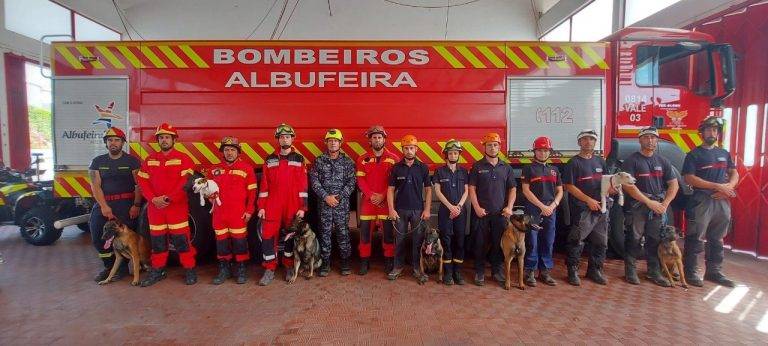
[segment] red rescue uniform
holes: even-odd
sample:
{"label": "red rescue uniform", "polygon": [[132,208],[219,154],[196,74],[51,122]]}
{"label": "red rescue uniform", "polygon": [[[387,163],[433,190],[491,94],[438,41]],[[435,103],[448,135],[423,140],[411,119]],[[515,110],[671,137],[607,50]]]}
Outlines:
{"label": "red rescue uniform", "polygon": [[[378,157],[372,152],[368,152],[358,157],[357,164],[357,182],[362,195],[360,215],[361,225],[361,240],[358,247],[361,258],[369,258],[371,253],[371,229],[377,223],[383,227],[383,247],[384,257],[390,258],[394,257],[394,234],[392,234],[391,223],[386,221],[389,215],[386,198],[389,177],[391,169],[401,158],[384,148],[382,155]],[[384,198],[380,205],[374,205],[369,198],[375,193],[382,194]]]}
{"label": "red rescue uniform", "polygon": [[247,222],[243,217],[245,213],[254,214],[257,184],[253,167],[239,158],[230,164],[225,162],[214,167],[211,171],[211,179],[216,182],[219,188],[219,198],[221,202],[221,206],[214,204],[212,221],[216,239],[218,260],[230,261],[234,256],[235,262],[242,262],[249,259],[247,236]]}
{"label": "red rescue uniform", "polygon": [[[142,194],[149,201],[147,209],[149,224],[150,238],[152,247],[151,264],[153,268],[162,268],[166,265],[168,254],[168,242],[172,242],[179,255],[180,261],[183,267],[189,269],[195,267],[195,256],[196,252],[190,241],[190,232],[188,220],[188,198],[184,186],[190,176],[194,173],[193,164],[188,156],[172,148],[168,153],[158,152],[150,154],[142,164],[137,175]],[[156,196],[168,196],[169,206],[162,208],[157,208],[152,201]]]}
{"label": "red rescue uniform", "polygon": [[[258,198],[258,209],[265,209],[265,217],[262,230],[262,239],[263,267],[268,270],[276,270],[276,254],[278,246],[278,237],[280,228],[288,228],[299,210],[307,211],[308,185],[307,171],[304,162],[304,157],[292,150],[288,155],[281,155],[277,153],[270,154],[265,161]],[[287,268],[293,268],[293,241],[291,240],[285,243],[284,252],[282,263]]]}

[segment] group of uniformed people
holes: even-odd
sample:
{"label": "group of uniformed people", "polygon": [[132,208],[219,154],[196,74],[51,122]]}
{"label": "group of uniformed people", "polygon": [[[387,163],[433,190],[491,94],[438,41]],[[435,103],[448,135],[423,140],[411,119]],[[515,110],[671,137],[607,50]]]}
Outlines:
{"label": "group of uniformed people", "polygon": [[[279,148],[266,158],[259,185],[252,166],[240,159],[241,147],[237,138],[224,136],[219,147],[224,161],[206,171],[206,178],[217,182],[222,205],[213,205],[213,226],[220,269],[211,283],[220,284],[233,276],[241,284],[246,282],[248,256],[247,225],[254,212],[262,221],[260,232],[264,272],[258,284],[265,286],[274,281],[279,244],[283,245],[282,261],[287,279],[293,275],[293,241],[282,239],[280,230],[290,226],[294,218],[306,216],[310,188],[317,197],[319,220],[318,234],[322,264],[318,274],[322,277],[330,274],[331,240],[334,229],[340,253],[340,275],[351,275],[350,260],[352,253],[348,227],[351,197],[357,187],[361,193],[360,208],[359,275],[366,275],[370,267],[372,231],[381,227],[385,270],[390,281],[402,276],[406,263],[406,237],[412,237],[411,255],[413,276],[422,277],[417,263],[424,230],[422,223],[429,222],[433,189],[439,203],[437,225],[444,250],[444,284],[466,284],[462,275],[469,208],[477,222],[471,236],[474,261],[474,284],[484,286],[486,257],[491,265],[493,279],[501,284],[505,281],[500,240],[512,213],[518,187],[511,166],[498,158],[502,143],[498,133],[488,133],[481,139],[485,155],[468,171],[458,164],[462,150],[461,142],[451,138],[442,149],[447,162],[430,176],[428,166],[417,158],[418,139],[410,134],[401,138],[402,158],[386,149],[387,131],[380,125],[366,130],[371,150],[359,156],[356,163],[341,150],[343,136],[339,129],[329,129],[324,137],[327,149],[307,171],[304,157],[292,147],[296,134],[291,126],[281,123],[274,132]],[[109,244],[101,240],[102,228],[107,219],[118,218],[134,230],[143,198],[147,200],[152,267],[140,286],[149,286],[165,278],[169,243],[173,245],[185,270],[185,284],[196,284],[195,250],[190,241],[187,194],[184,187],[194,170],[189,157],[173,148],[179,134],[171,125],[161,124],[155,134],[160,151],[151,154],[142,162],[122,151],[127,136],[114,126],[102,136],[109,153],[96,157],[89,168],[95,202],[90,221],[93,242],[106,267],[95,278],[96,282],[105,279],[114,261]],[[525,213],[532,216],[533,226],[526,240],[525,283],[534,287],[538,280],[553,287],[557,283],[551,275],[557,211],[565,191],[569,192],[572,221],[567,240],[568,283],[579,286],[579,260],[586,241],[590,243],[586,277],[599,284],[608,283],[603,271],[608,239],[608,213],[601,212],[600,197],[602,175],[607,173],[606,162],[593,152],[599,136],[591,129],[578,133],[579,154],[571,158],[561,174],[557,167],[548,163],[552,145],[548,137],[539,137],[533,142],[534,161],[523,167],[521,181]],[[716,146],[723,125],[721,119],[709,116],[698,126],[704,142],[686,156],[682,172],[685,181],[695,191],[688,201],[683,274],[693,286],[703,286],[697,267],[697,255],[705,250],[706,271],[703,278],[728,287],[735,284],[722,274],[723,240],[730,223],[730,198],[734,198],[738,175],[728,152]],[[645,237],[648,279],[661,286],[672,285],[661,274],[657,251],[660,227],[666,223],[667,209],[680,188],[669,161],[656,152],[660,132],[651,127],[639,131],[640,150],[625,159],[620,169],[635,176],[638,184],[623,186],[629,196],[625,208],[625,281],[640,284],[635,265],[641,246],[641,237]],[[129,273],[126,265],[118,271],[117,279]]]}

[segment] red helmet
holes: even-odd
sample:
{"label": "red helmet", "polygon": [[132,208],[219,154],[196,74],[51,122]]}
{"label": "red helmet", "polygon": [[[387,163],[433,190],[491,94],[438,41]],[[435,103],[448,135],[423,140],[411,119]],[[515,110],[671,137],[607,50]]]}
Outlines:
{"label": "red helmet", "polygon": [[384,137],[386,138],[387,134],[383,126],[379,125],[375,125],[371,127],[365,132],[365,137],[369,138],[374,134],[380,134]]}
{"label": "red helmet", "polygon": [[125,143],[126,139],[126,136],[124,132],[120,129],[116,127],[111,127],[105,131],[102,137],[104,142],[106,143],[107,138],[110,137],[117,137],[121,138]]}
{"label": "red helmet", "polygon": [[551,141],[548,137],[544,136],[535,139],[533,143],[533,148],[534,150],[539,149],[547,149],[551,150],[552,149],[552,145]]}
{"label": "red helmet", "polygon": [[155,134],[156,137],[162,134],[167,134],[171,135],[175,137],[178,137],[178,133],[174,127],[166,123],[162,123],[161,125],[157,127]]}

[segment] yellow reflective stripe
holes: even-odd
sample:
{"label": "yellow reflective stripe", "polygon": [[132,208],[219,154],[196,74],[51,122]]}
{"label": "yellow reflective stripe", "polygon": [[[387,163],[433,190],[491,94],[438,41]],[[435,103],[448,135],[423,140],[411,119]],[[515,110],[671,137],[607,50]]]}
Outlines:
{"label": "yellow reflective stripe", "polygon": [[185,154],[189,157],[191,158],[194,163],[195,164],[199,164],[201,163],[184,145],[180,143],[176,143],[174,146],[175,149]]}
{"label": "yellow reflective stripe", "polygon": [[690,151],[691,150],[690,148],[684,140],[679,133],[673,133],[671,132],[668,134],[675,143],[686,153]]}
{"label": "yellow reflective stripe", "polygon": [[91,195],[85,188],[81,186],[80,182],[77,181],[75,177],[71,177],[67,176],[62,178],[77,192],[80,197],[90,197]]}
{"label": "yellow reflective stripe", "polygon": [[[548,56],[554,57],[558,55],[550,46],[546,45],[540,45],[539,48]],[[569,68],[569,66],[567,62],[563,61],[556,61],[557,66],[561,68]]]}
{"label": "yellow reflective stripe", "polygon": [[320,157],[318,156],[322,155],[322,152],[314,143],[310,142],[305,142],[301,143],[316,157]]}
{"label": "yellow reflective stripe", "polygon": [[182,161],[179,159],[173,159],[165,162],[165,166],[172,166],[181,165]]}
{"label": "yellow reflective stripe", "polygon": [[188,220],[184,222],[175,224],[169,224],[167,225],[169,229],[175,230],[176,229],[181,229],[186,227],[190,227],[189,226]]}
{"label": "yellow reflective stripe", "polygon": [[231,175],[235,175],[240,176],[244,178],[248,175],[247,174],[245,171],[239,170],[232,170],[229,172]]}
{"label": "yellow reflective stripe", "polygon": [[164,224],[158,225],[154,225],[150,224],[149,227],[150,230],[164,230],[168,228],[168,226]]}
{"label": "yellow reflective stripe", "polygon": [[161,60],[155,54],[148,46],[142,46],[139,46],[139,49],[144,55],[148,59],[156,66],[154,67],[163,68],[167,68],[167,65]]}
{"label": "yellow reflective stripe", "polygon": [[520,50],[533,62],[540,68],[547,68],[548,66],[538,55],[538,54],[533,51],[530,47],[526,46],[519,46]]}
{"label": "yellow reflective stripe", "polygon": [[366,152],[365,151],[359,143],[355,142],[347,142],[348,146],[359,156],[364,154]]}
{"label": "yellow reflective stripe", "polygon": [[208,148],[207,146],[202,143],[198,142],[194,142],[193,146],[204,155],[206,159],[208,159],[209,163],[215,164],[219,164],[221,162],[217,156],[212,152]]}
{"label": "yellow reflective stripe", "polygon": [[[83,57],[88,57],[92,58],[96,56],[88,50],[84,45],[76,45],[75,48]],[[95,60],[90,61],[90,63],[94,68],[99,69],[103,69],[106,67],[97,59],[93,59]]]}
{"label": "yellow reflective stripe", "polygon": [[108,258],[113,256],[113,252],[108,252],[110,253],[99,253],[98,256],[100,258]]}
{"label": "yellow reflective stripe", "polygon": [[244,153],[252,160],[257,164],[262,164],[264,163],[264,159],[257,153],[256,153],[250,145],[246,143],[241,143],[241,148],[243,152]]}
{"label": "yellow reflective stripe", "polygon": [[451,262],[453,261],[449,259],[447,260],[442,260],[442,263],[447,264],[453,263]]}
{"label": "yellow reflective stripe", "polygon": [[180,172],[180,174],[181,176],[190,175],[194,174],[194,170],[192,169],[187,169]]}
{"label": "yellow reflective stripe", "polygon": [[478,150],[476,148],[471,142],[462,142],[462,146],[470,155],[475,160],[479,160],[483,158],[483,154]]}
{"label": "yellow reflective stripe", "polygon": [[401,153],[402,151],[402,147],[401,142],[394,141],[393,143],[392,141],[393,146],[395,146]]}
{"label": "yellow reflective stripe", "polygon": [[117,46],[118,51],[136,68],[144,68],[145,66],[133,53],[128,47],[124,46]]}
{"label": "yellow reflective stripe", "polygon": [[165,45],[163,45],[158,46],[158,47],[163,54],[177,67],[180,68],[188,68],[187,64],[181,59],[176,54],[171,48]]}
{"label": "yellow reflective stripe", "polygon": [[268,197],[269,193],[267,192],[260,192],[258,195],[259,198]]}
{"label": "yellow reflective stripe", "polygon": [[377,216],[362,216],[361,214],[360,219],[360,220],[364,221],[375,220],[377,219]]}
{"label": "yellow reflective stripe", "polygon": [[124,69],[125,65],[106,47],[101,45],[97,45],[96,48],[115,68],[120,69]]}
{"label": "yellow reflective stripe", "polygon": [[395,160],[390,158],[385,158],[383,162],[393,164],[395,164]]}
{"label": "yellow reflective stripe", "polygon": [[149,179],[149,174],[142,171],[138,171],[137,173],[137,177],[138,176],[145,179]]}
{"label": "yellow reflective stripe", "polygon": [[187,45],[180,45],[179,47],[187,56],[191,60],[200,68],[209,68],[209,65],[202,59],[201,59],[191,47]]}
{"label": "yellow reflective stripe", "polygon": [[259,145],[266,153],[271,154],[275,152],[275,149],[269,143],[265,142],[258,142]]}
{"label": "yellow reflective stripe", "polygon": [[225,234],[229,232],[229,230],[228,228],[225,228],[221,229],[214,229],[215,235],[221,235]]}
{"label": "yellow reflective stripe", "polygon": [[230,233],[237,234],[241,234],[246,232],[247,228],[239,228],[237,229],[229,229]]}
{"label": "yellow reflective stripe", "polygon": [[441,46],[433,46],[433,47],[452,67],[457,68],[464,68],[464,65],[455,58],[445,47]]}
{"label": "yellow reflective stripe", "polygon": [[[441,151],[445,148],[445,144],[448,142],[438,142],[439,147],[440,145]],[[459,163],[467,163],[467,162],[460,154],[459,159]]]}
{"label": "yellow reflective stripe", "polygon": [[146,162],[148,166],[160,166],[160,161],[154,160],[147,160],[147,162]]}
{"label": "yellow reflective stripe", "polygon": [[160,150],[159,144],[157,143],[149,143],[150,147],[156,152],[159,152]]}
{"label": "yellow reflective stripe", "polygon": [[464,262],[463,260],[455,259],[453,259],[454,264],[455,263],[459,263],[460,264]]}
{"label": "yellow reflective stripe", "polygon": [[505,54],[513,63],[517,68],[526,69],[528,68],[528,65],[513,51],[507,46],[498,46],[500,47],[496,47]]}
{"label": "yellow reflective stripe", "polygon": [[253,190],[257,188],[257,184],[255,183],[248,185],[247,188],[249,190]]}
{"label": "yellow reflective stripe", "polygon": [[58,196],[63,197],[71,197],[71,195],[61,184],[58,180],[55,180],[53,186],[55,191]]}
{"label": "yellow reflective stripe", "polygon": [[604,69],[608,69],[608,65],[607,64],[590,46],[586,44],[582,46],[583,51],[597,64],[599,68]]}
{"label": "yellow reflective stripe", "polygon": [[379,215],[377,216],[379,220],[385,220],[389,219],[389,216],[387,215]]}
{"label": "yellow reflective stripe", "polygon": [[444,161],[441,156],[436,153],[427,143],[422,142],[418,142],[417,146],[421,149],[428,158],[434,163],[443,163]]}
{"label": "yellow reflective stripe", "polygon": [[687,134],[687,136],[693,141],[696,146],[700,146],[703,142],[700,135],[697,133],[696,133]]}
{"label": "yellow reflective stripe", "polygon": [[569,46],[563,46],[562,49],[571,60],[575,62],[578,67],[584,69],[589,67],[590,65],[585,62],[578,53],[577,53]]}
{"label": "yellow reflective stripe", "polygon": [[138,143],[130,143],[129,145],[133,152],[137,154],[143,160],[145,160],[148,156],[149,155],[147,151]]}
{"label": "yellow reflective stripe", "polygon": [[488,47],[484,46],[479,46],[477,47],[476,47],[485,57],[493,63],[495,67],[500,68],[502,68],[507,67],[506,66],[503,61],[496,56]]}
{"label": "yellow reflective stripe", "polygon": [[472,67],[479,68],[486,68],[486,67],[468,48],[464,46],[455,46],[456,50],[474,66]]}
{"label": "yellow reflective stripe", "polygon": [[85,69],[85,66],[76,58],[72,54],[69,50],[68,47],[60,46],[56,46],[56,49],[60,54],[73,68],[78,69]]}
{"label": "yellow reflective stripe", "polygon": [[363,177],[361,176],[366,176],[366,173],[362,171],[357,171],[356,174],[356,176]]}

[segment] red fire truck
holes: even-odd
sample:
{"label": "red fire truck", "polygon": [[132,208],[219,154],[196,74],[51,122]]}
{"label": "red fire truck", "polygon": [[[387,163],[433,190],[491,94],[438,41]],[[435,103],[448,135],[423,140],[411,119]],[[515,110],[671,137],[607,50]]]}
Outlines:
{"label": "red fire truck", "polygon": [[[602,136],[597,149],[614,164],[638,148],[636,134],[639,128],[657,125],[664,140],[659,150],[680,168],[684,154],[702,141],[695,128],[702,117],[719,112],[720,102],[734,90],[733,55],[729,45],[716,43],[708,34],[675,29],[627,28],[598,43],[567,42],[283,41],[152,41],[130,42],[60,42],[52,44],[55,160],[55,198],[90,198],[86,168],[93,156],[104,152],[101,134],[109,125],[128,129],[130,153],[141,158],[158,149],[153,136],[156,125],[167,121],[179,129],[181,141],[176,146],[202,168],[220,162],[216,142],[224,135],[237,136],[243,143],[243,157],[259,169],[267,155],[275,150],[274,127],[283,121],[294,126],[297,132],[296,147],[310,162],[323,151],[322,135],[329,128],[340,128],[345,135],[343,150],[354,158],[368,149],[363,130],[376,123],[387,127],[391,149],[399,151],[399,137],[411,133],[419,137],[419,159],[434,166],[444,162],[440,149],[448,138],[459,138],[466,147],[460,162],[469,164],[483,157],[479,139],[489,130],[503,134],[507,160],[516,166],[530,162],[532,139],[543,134],[552,137],[557,156],[551,161],[562,164],[579,150],[574,136],[584,128],[594,129]],[[191,205],[197,243],[203,242],[206,213]],[[60,221],[56,226],[81,223],[86,219],[77,218]]]}

